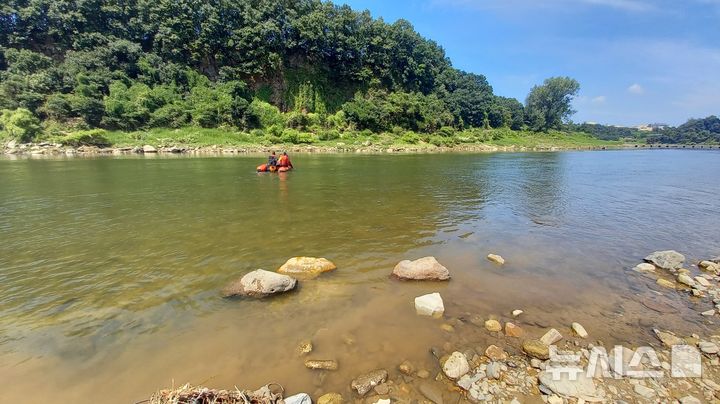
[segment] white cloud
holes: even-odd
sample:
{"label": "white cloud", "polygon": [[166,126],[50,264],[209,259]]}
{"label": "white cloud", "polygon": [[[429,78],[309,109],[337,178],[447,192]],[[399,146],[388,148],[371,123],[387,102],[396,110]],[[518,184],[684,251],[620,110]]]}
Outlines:
{"label": "white cloud", "polygon": [[592,103],[601,104],[605,103],[607,99],[607,97],[603,95],[602,95],[592,98],[591,101]]}
{"label": "white cloud", "polygon": [[640,84],[635,83],[633,84],[627,88],[627,91],[631,93],[631,94],[640,95],[644,94],[645,90],[644,89]]}

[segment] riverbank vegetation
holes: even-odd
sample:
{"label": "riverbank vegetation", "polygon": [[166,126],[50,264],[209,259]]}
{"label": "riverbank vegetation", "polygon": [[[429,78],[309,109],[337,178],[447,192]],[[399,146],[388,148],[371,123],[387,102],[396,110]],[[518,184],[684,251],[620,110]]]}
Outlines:
{"label": "riverbank vegetation", "polygon": [[70,0],[41,0],[30,2],[10,0],[0,12],[0,138],[21,141],[53,141],[64,144],[126,144],[143,135],[185,128],[182,141],[193,143],[194,133],[217,133],[220,141],[230,142],[235,133],[244,132],[243,142],[299,144],[354,139],[392,138],[392,143],[442,144],[497,141],[499,132],[504,139],[536,138],[527,131],[549,134],[554,130],[588,133],[600,139],[617,141],[630,137],[625,133],[604,136],[605,128],[569,125],[572,98],[579,92],[579,82],[567,77],[554,77],[531,89],[525,103],[496,95],[484,76],[455,69],[439,45],[417,33],[409,22],[401,19],[391,24],[347,7],[317,0],[248,2],[237,0],[214,2],[161,0],[118,6],[115,1],[101,0],[89,3]]}

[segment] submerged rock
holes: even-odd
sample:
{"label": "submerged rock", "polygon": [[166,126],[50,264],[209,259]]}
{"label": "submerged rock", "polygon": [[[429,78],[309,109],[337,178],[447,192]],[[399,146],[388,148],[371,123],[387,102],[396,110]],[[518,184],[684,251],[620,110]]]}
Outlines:
{"label": "submerged rock", "polygon": [[338,370],[338,365],[337,361],[333,360],[305,360],[305,367],[309,369],[318,370]]}
{"label": "submerged rock", "polygon": [[492,319],[488,319],[490,320],[485,321],[484,325],[487,330],[493,332],[498,332],[502,330],[502,326],[499,321]]}
{"label": "submerged rock", "polygon": [[522,310],[516,309],[518,310],[513,310],[512,315],[513,317],[517,317],[524,313],[523,310]]}
{"label": "submerged rock", "polygon": [[337,393],[326,393],[318,398],[317,400],[317,404],[342,404],[344,400],[342,396],[343,395],[341,395]]}
{"label": "submerged rock", "polygon": [[650,273],[655,272],[655,268],[656,269],[654,265],[649,263],[641,263],[634,267],[633,270],[637,272],[646,273]]}
{"label": "submerged rock", "polygon": [[510,337],[514,337],[518,338],[523,336],[524,335],[524,331],[518,326],[508,321],[505,325],[505,335]]}
{"label": "submerged rock", "polygon": [[675,283],[672,282],[662,278],[658,278],[656,282],[660,286],[672,289],[675,289]]}
{"label": "submerged rock", "polygon": [[408,280],[448,280],[450,277],[448,269],[442,265],[433,257],[424,257],[414,261],[406,260],[402,261],[396,265],[393,271],[393,275],[401,279]]}
{"label": "submerged rock", "polygon": [[507,353],[501,348],[495,345],[491,345],[485,350],[484,354],[490,359],[494,361],[498,361],[502,360],[507,359]]}
{"label": "submerged rock", "polygon": [[668,270],[681,268],[686,258],[681,254],[673,250],[668,250],[666,251],[661,251],[655,252],[645,257],[645,261],[654,264],[656,267]]}
{"label": "submerged rock", "polygon": [[470,370],[469,364],[466,357],[461,353],[456,351],[451,354],[445,361],[442,365],[442,369],[447,377],[453,379],[457,379],[467,374]]}
{"label": "submerged rock", "polygon": [[337,268],[335,264],[325,258],[303,257],[293,257],[280,267],[277,272],[284,274],[307,278],[314,278],[325,272],[333,271]]}
{"label": "submerged rock", "polygon": [[424,396],[429,400],[435,404],[443,404],[443,400],[441,391],[433,385],[429,383],[425,382],[420,385],[419,389],[420,393]]}
{"label": "submerged rock", "polygon": [[487,259],[498,264],[503,265],[505,262],[504,258],[502,256],[495,254],[488,254],[487,257]]}
{"label": "submerged rock", "polygon": [[223,289],[222,294],[225,297],[241,296],[260,297],[286,292],[296,288],[297,280],[289,276],[259,269],[246,274],[238,280],[232,282]]}
{"label": "submerged rock", "polygon": [[297,349],[298,354],[301,355],[305,355],[313,351],[313,346],[312,342],[308,340],[309,341],[302,341],[299,345]]}
{"label": "submerged rock", "polygon": [[696,284],[695,280],[692,279],[689,275],[682,273],[680,274],[679,274],[677,278],[678,282],[685,285],[690,287],[694,287]]}
{"label": "submerged rock", "polygon": [[365,374],[358,377],[351,382],[351,386],[360,396],[364,396],[366,394],[376,386],[386,381],[388,376],[388,372],[383,369],[378,369]]}
{"label": "submerged rock", "polygon": [[398,367],[399,371],[403,374],[407,375],[411,375],[414,371],[414,366],[410,361],[406,360],[405,359]]}
{"label": "submerged rock", "polygon": [[437,293],[433,293],[421,296],[415,298],[415,306],[417,314],[420,315],[439,317],[444,313],[444,304],[440,294],[436,292]]}

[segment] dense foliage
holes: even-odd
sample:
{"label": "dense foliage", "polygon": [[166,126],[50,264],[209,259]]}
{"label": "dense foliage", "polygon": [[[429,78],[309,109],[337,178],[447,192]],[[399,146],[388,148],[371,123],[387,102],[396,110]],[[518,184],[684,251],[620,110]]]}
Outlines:
{"label": "dense foliage", "polygon": [[[98,128],[128,130],[182,126],[259,128],[279,138],[285,129],[321,131],[357,130],[434,133],[444,128],[502,128],[523,129],[529,116],[532,127],[540,131],[556,127],[572,111],[561,104],[577,92],[577,83],[567,78],[552,79],[572,84],[558,89],[553,81],[535,89],[528,99],[528,116],[518,100],[496,96],[484,76],[454,69],[441,46],[419,35],[404,19],[390,24],[350,8],[319,0],[129,0],[6,0],[0,8],[0,110],[38,118],[47,131],[60,132]],[[38,132],[32,128],[25,137]]]}
{"label": "dense foliage", "polygon": [[681,126],[674,128],[669,128],[653,132],[647,139],[647,143],[680,144],[720,144],[720,119],[716,116],[712,116],[702,119],[691,119]]}
{"label": "dense foliage", "polygon": [[585,123],[581,124],[570,125],[571,129],[575,131],[587,133],[598,139],[605,140],[614,140],[631,139],[639,137],[642,134],[636,128],[612,126],[598,124]]}
{"label": "dense foliage", "polygon": [[578,93],[580,86],[576,80],[568,77],[555,77],[548,79],[541,85],[532,88],[526,100],[526,111],[528,124],[534,130],[546,130],[560,128],[564,122],[568,120],[571,115],[575,113],[571,106],[571,101]]}

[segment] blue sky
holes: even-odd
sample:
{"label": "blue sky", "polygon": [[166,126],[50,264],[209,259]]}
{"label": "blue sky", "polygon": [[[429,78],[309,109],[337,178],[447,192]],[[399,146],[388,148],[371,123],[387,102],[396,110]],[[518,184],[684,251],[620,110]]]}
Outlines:
{"label": "blue sky", "polygon": [[591,121],[608,124],[631,125],[660,122],[678,125],[693,117],[720,115],[720,0],[339,0],[359,10],[369,9],[374,17],[381,17],[389,23],[401,18],[409,20],[421,34],[440,43],[457,68],[486,75],[497,94],[516,98],[523,102],[530,88],[548,77],[561,75],[576,78],[581,84],[580,96],[574,102],[577,113],[572,119],[577,122]]}

